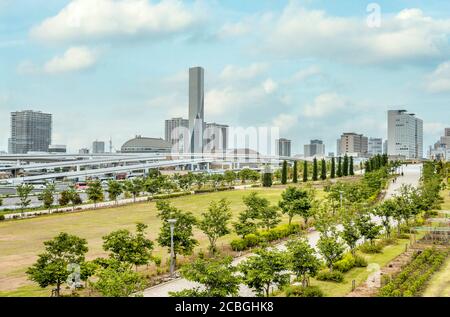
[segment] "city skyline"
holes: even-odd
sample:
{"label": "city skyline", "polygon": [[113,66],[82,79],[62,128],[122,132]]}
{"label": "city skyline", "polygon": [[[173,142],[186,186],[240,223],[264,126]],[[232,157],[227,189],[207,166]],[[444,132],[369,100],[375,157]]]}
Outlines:
{"label": "city skyline", "polygon": [[[176,23],[160,21],[154,26],[144,24],[125,25],[136,32],[127,33],[113,28],[101,31],[88,28],[86,11],[96,15],[95,7],[113,3],[107,0],[95,1],[38,1],[32,4],[2,0],[0,4],[0,44],[2,55],[0,65],[4,71],[0,76],[0,117],[9,118],[10,112],[31,109],[53,114],[53,144],[67,144],[69,153],[89,146],[93,140],[113,140],[116,150],[127,140],[138,134],[156,138],[164,137],[164,120],[174,117],[188,118],[188,68],[199,65],[205,68],[205,117],[208,122],[219,122],[234,126],[278,125],[281,129],[280,137],[292,140],[292,154],[301,153],[304,144],[315,138],[321,138],[331,151],[341,132],[355,131],[370,137],[387,137],[386,111],[390,109],[406,109],[424,119],[424,151],[438,139],[449,122],[450,110],[448,106],[449,86],[448,43],[440,40],[442,34],[450,35],[448,5],[433,1],[379,1],[382,12],[381,26],[373,30],[364,24],[368,15],[365,4],[332,4],[323,2],[279,1],[218,2],[214,4],[186,1],[127,1],[126,6],[141,4],[143,13],[148,16],[160,9],[166,18],[176,17]],[[372,47],[360,41],[337,43],[334,57],[327,52],[327,35],[309,30],[300,22],[293,24],[292,31],[308,42],[309,47],[288,44],[293,35],[283,31],[283,25],[292,21],[293,16],[331,27],[335,22],[350,26],[354,31],[344,28],[334,34],[337,39],[371,36]],[[9,119],[0,125],[0,151],[8,149]],[[65,19],[75,23],[75,27],[60,28],[58,32],[49,31]],[[404,43],[393,52],[382,49],[381,35],[393,46]],[[116,18],[122,13],[112,4],[106,15]],[[265,34],[267,39],[262,41],[259,33]],[[411,37],[401,37],[408,30]],[[76,11],[80,16],[71,16]]]}

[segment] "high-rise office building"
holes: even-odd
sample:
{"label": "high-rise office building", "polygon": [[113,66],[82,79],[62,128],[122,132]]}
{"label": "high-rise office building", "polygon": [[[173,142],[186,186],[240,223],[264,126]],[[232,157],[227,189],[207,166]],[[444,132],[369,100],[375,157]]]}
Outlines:
{"label": "high-rise office building", "polygon": [[204,69],[200,67],[189,68],[189,123],[190,143],[191,153],[203,153],[203,133],[205,128],[204,117]]}
{"label": "high-rise office building", "polygon": [[277,151],[276,153],[278,156],[289,157],[291,156],[291,140],[285,139],[286,138],[281,138],[277,140],[276,139]]}
{"label": "high-rise office building", "polygon": [[310,144],[304,145],[304,156],[307,157],[321,157],[325,156],[325,145],[324,145],[322,140],[312,140],[311,139]]}
{"label": "high-rise office building", "polygon": [[368,143],[368,155],[371,156],[382,155],[383,153],[383,139],[381,138],[369,138]]}
{"label": "high-rise office building", "polygon": [[172,150],[179,153],[189,152],[189,120],[181,118],[173,118],[165,121],[165,141],[172,145]]}
{"label": "high-rise office building", "polygon": [[83,155],[88,154],[89,154],[90,150],[86,148],[81,148],[83,149],[80,149],[78,153],[81,154],[85,154]]}
{"label": "high-rise office building", "polygon": [[52,115],[38,111],[27,110],[25,111],[11,112],[11,136],[9,140],[9,153],[14,154],[25,154],[29,152],[47,152],[52,140]]}
{"label": "high-rise office building", "polygon": [[229,126],[221,124],[213,123],[206,123],[205,140],[204,151],[208,153],[224,153],[228,148],[228,136]]}
{"label": "high-rise office building", "polygon": [[93,142],[92,149],[92,153],[95,154],[101,154],[105,153],[105,142],[103,141],[97,141],[97,140]]}
{"label": "high-rise office building", "polygon": [[393,156],[402,156],[408,159],[423,159],[423,121],[415,116],[415,114],[409,113],[405,110],[388,110],[388,155]]}
{"label": "high-rise office building", "polygon": [[338,152],[340,156],[347,154],[348,155],[362,157],[366,157],[368,153],[368,138],[361,134],[353,133],[344,133],[341,137],[337,142]]}

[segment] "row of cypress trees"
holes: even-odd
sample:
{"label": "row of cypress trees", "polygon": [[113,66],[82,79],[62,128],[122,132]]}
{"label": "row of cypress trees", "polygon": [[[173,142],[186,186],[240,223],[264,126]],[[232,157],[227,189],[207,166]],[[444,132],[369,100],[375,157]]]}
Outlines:
{"label": "row of cypress trees", "polygon": [[[354,166],[353,157],[346,155],[342,158],[343,157],[337,157],[337,165],[336,162],[336,158],[332,157],[331,163],[330,178],[334,179],[337,177],[354,176]],[[313,165],[312,180],[315,181],[319,180],[319,176],[321,180],[326,180],[328,176],[327,164],[324,158],[321,160],[320,169],[320,176],[319,173],[319,164],[317,158],[314,158]],[[288,166],[287,161],[283,161],[281,180],[282,184],[287,184],[288,172]],[[304,160],[303,167],[303,182],[307,182],[309,180],[308,171],[308,162]],[[293,183],[298,183],[298,161],[295,161],[293,168]]]}

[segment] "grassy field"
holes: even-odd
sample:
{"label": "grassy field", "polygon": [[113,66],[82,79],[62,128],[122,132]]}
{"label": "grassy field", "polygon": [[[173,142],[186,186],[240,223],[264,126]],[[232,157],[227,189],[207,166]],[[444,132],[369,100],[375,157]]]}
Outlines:
{"label": "grassy field", "polygon": [[[87,239],[89,248],[88,260],[105,255],[102,249],[102,237],[115,230],[122,229],[134,230],[136,222],[141,222],[148,225],[148,236],[154,241],[157,237],[161,223],[157,216],[157,210],[154,202],[130,205],[116,208],[106,209],[69,214],[60,214],[16,221],[0,222],[0,296],[48,296],[49,291],[40,289],[28,279],[24,271],[35,262],[37,255],[43,251],[43,242],[52,238],[61,232],[66,232]],[[172,199],[173,204],[180,209],[191,212],[198,217],[205,211],[210,201],[225,198],[231,202],[231,209],[235,218],[244,207],[242,197],[253,191],[260,192],[262,196],[267,198],[274,204],[279,201],[282,188],[276,188],[266,189],[258,188],[250,190],[240,190],[183,197]],[[201,249],[206,250],[208,243],[206,237],[196,229],[195,234],[200,243],[197,252]],[[167,250],[156,246],[153,254],[162,256],[164,264],[168,256]],[[219,240],[218,246],[226,245],[236,236],[229,235]],[[323,192],[318,191],[318,197],[322,196]]]}
{"label": "grassy field", "polygon": [[450,258],[448,258],[439,271],[433,275],[431,279],[428,283],[422,295],[424,297],[450,297]]}

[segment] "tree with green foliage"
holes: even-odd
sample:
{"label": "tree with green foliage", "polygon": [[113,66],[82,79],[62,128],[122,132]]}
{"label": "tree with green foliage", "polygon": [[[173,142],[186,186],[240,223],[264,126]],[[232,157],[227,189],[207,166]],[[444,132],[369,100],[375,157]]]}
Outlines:
{"label": "tree with green foliage", "polygon": [[385,201],[374,209],[373,214],[379,217],[384,228],[384,232],[387,238],[390,238],[391,234],[391,220],[396,211],[398,207],[394,199],[390,199]]}
{"label": "tree with green foliage", "polygon": [[20,204],[22,215],[23,213],[25,208],[26,208],[30,205],[31,201],[29,198],[30,193],[34,190],[34,186],[30,184],[28,184],[22,183],[16,187],[16,192],[19,197],[19,206]]}
{"label": "tree with green foliage", "polygon": [[372,245],[373,245],[375,239],[377,238],[381,231],[381,227],[371,220],[371,218],[369,214],[364,213],[359,216],[356,220],[356,225],[361,235],[364,239],[364,241],[369,240]]}
{"label": "tree with green foliage", "polygon": [[338,178],[341,178],[343,176],[342,165],[342,157],[339,157],[338,160],[338,165],[337,172],[336,174]]}
{"label": "tree with green foliage", "polygon": [[56,187],[55,185],[51,183],[47,183],[45,188],[42,192],[40,198],[42,199],[44,207],[45,208],[50,210],[53,205],[54,201],[54,196],[56,191]]}
{"label": "tree with green foliage", "polygon": [[195,246],[198,245],[198,241],[193,237],[193,228],[198,222],[191,212],[184,212],[170,205],[170,203],[166,201],[158,201],[156,205],[159,212],[158,217],[162,220],[162,224],[159,235],[157,240],[159,245],[168,248],[170,253],[171,241],[171,236],[169,219],[176,219],[176,223],[174,225],[174,233],[173,237],[175,261],[178,253],[185,256],[191,255]]}
{"label": "tree with green foliage", "polygon": [[345,177],[349,175],[349,158],[347,154],[345,154],[343,161],[342,171],[342,175]]}
{"label": "tree with green foliage", "polygon": [[312,179],[313,181],[317,181],[318,179],[318,163],[317,158],[314,158],[313,163],[313,174]]}
{"label": "tree with green foliage", "polygon": [[273,174],[269,172],[264,172],[263,175],[263,187],[272,187],[273,181],[272,183]]}
{"label": "tree with green foliage", "polygon": [[119,261],[115,259],[110,259],[103,261],[103,265],[98,269],[96,282],[92,283],[93,288],[99,292],[105,297],[128,297],[142,290],[145,286],[144,278],[139,273],[132,271],[132,266],[128,263]]}
{"label": "tree with green foliage", "polygon": [[60,296],[61,285],[63,285],[68,279],[71,272],[68,266],[73,264],[80,265],[85,261],[85,255],[88,251],[87,242],[86,240],[66,233],[61,233],[53,239],[44,242],[45,252],[39,255],[36,263],[29,268],[26,272],[30,279],[38,284],[41,288],[45,288],[49,286],[56,286],[55,290],[56,296]]}
{"label": "tree with green foliage", "polygon": [[295,273],[298,279],[302,281],[302,286],[305,287],[309,286],[308,283],[309,277],[314,277],[320,268],[321,264],[315,253],[317,252],[313,249],[310,245],[307,239],[303,237],[297,239],[289,241],[286,244],[288,252],[288,265],[290,269]]}
{"label": "tree with green foliage", "polygon": [[279,206],[283,214],[288,215],[289,219],[289,225],[291,225],[292,220],[295,215],[303,217],[305,225],[306,226],[309,218],[312,216],[312,203],[313,199],[308,191],[300,188],[292,187],[288,187],[281,195],[281,199],[279,202]]}
{"label": "tree with green foliage", "polygon": [[298,183],[298,161],[294,161],[293,170],[293,182],[294,184]]}
{"label": "tree with green foliage", "polygon": [[224,178],[225,182],[226,182],[231,186],[233,185],[236,179],[236,173],[234,171],[228,170],[224,172]]}
{"label": "tree with green foliage", "polygon": [[123,193],[123,189],[122,184],[115,180],[111,180],[109,181],[108,182],[108,188],[107,190],[109,199],[115,202],[117,206],[118,201],[118,197]]}
{"label": "tree with green foliage", "polygon": [[280,215],[277,210],[278,210],[277,206],[272,206],[267,198],[261,197],[256,192],[252,192],[251,194],[243,198],[244,204],[246,205],[247,209],[251,215],[255,215],[258,221],[257,226],[262,228],[269,229],[273,228],[281,222]]}
{"label": "tree with green foliage", "polygon": [[326,231],[321,233],[320,239],[317,244],[317,248],[325,261],[331,272],[334,266],[334,263],[342,258],[345,248],[344,244],[342,243],[335,227],[331,227]]}
{"label": "tree with green foliage", "polygon": [[96,181],[90,181],[86,190],[86,193],[88,197],[88,199],[94,203],[94,208],[96,208],[96,204],[104,200],[104,195],[102,186],[100,181],[98,180],[94,180]]}
{"label": "tree with green foliage", "polygon": [[242,281],[259,296],[264,296],[269,297],[270,293],[270,289],[273,284],[281,288],[289,283],[290,277],[286,270],[288,269],[287,254],[284,252],[272,249],[261,249],[256,251],[254,256],[251,256],[246,260],[238,265],[238,269],[243,275]]}
{"label": "tree with green foliage", "polygon": [[148,264],[152,258],[152,251],[154,247],[153,242],[149,239],[145,237],[145,230],[148,226],[139,222],[136,226],[136,234],[134,235],[128,230],[124,229],[113,232],[103,237],[103,249],[110,252],[109,257],[121,262],[126,262],[135,266],[137,271],[138,266]]}
{"label": "tree with green foliage", "polygon": [[178,292],[170,292],[169,295],[175,297],[221,297],[238,296],[241,279],[237,274],[237,267],[232,264],[233,259],[231,257],[207,259],[200,257],[181,268],[181,276],[185,279],[202,285],[193,289],[189,289]]}
{"label": "tree with green foliage", "polygon": [[[144,189],[144,180],[141,178],[132,178],[134,179],[124,181],[124,185],[125,191],[126,191],[132,194],[134,202],[136,202],[136,199]],[[162,183],[161,186],[163,186]]]}
{"label": "tree with green foliage", "polygon": [[327,178],[327,168],[325,159],[322,159],[321,162],[321,174],[320,176],[322,180],[326,180]]}
{"label": "tree with green foliage", "polygon": [[303,164],[303,182],[307,182],[308,180],[308,164],[306,160],[305,160]]}
{"label": "tree with green foliage", "polygon": [[228,222],[232,219],[232,214],[230,208],[230,203],[226,199],[222,199],[218,201],[212,201],[209,206],[207,212],[203,213],[201,218],[198,224],[199,229],[203,231],[208,238],[210,245],[210,249],[211,253],[215,253],[217,249],[216,244],[218,239],[230,233],[228,226]]}
{"label": "tree with green foliage", "polygon": [[350,156],[349,161],[349,174],[350,176],[354,176],[355,175],[354,170],[354,163],[353,156]]}
{"label": "tree with green foliage", "polygon": [[288,168],[286,159],[284,162],[283,160],[282,171],[281,182],[283,185],[287,184],[288,172]]}
{"label": "tree with green foliage", "polygon": [[333,157],[331,161],[331,168],[330,177],[331,179],[335,179],[336,177],[336,164],[335,157]]}
{"label": "tree with green foliage", "polygon": [[67,190],[63,190],[60,194],[60,196],[58,200],[58,204],[63,207],[67,206],[70,203],[71,199],[70,192]]}
{"label": "tree with green foliage", "polygon": [[345,219],[342,225],[343,225],[343,230],[342,230],[340,235],[342,239],[346,243],[350,250],[352,254],[355,254],[355,252],[358,240],[362,237],[357,226],[354,220],[350,218],[351,219]]}

